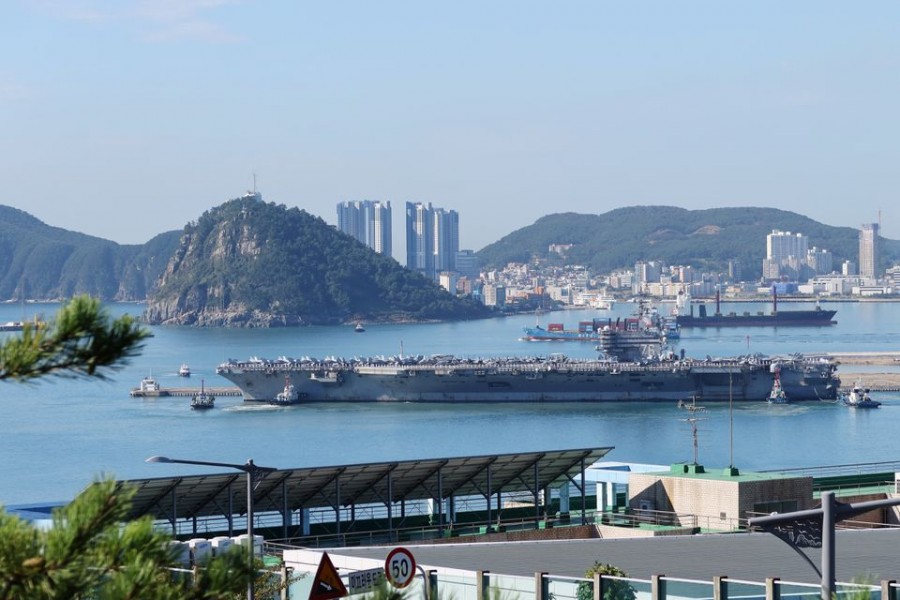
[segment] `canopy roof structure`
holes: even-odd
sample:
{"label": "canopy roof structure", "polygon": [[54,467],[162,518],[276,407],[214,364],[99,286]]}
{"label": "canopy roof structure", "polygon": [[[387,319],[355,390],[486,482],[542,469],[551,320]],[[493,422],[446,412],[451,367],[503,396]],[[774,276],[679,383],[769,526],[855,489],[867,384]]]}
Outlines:
{"label": "canopy roof structure", "polygon": [[[282,514],[285,531],[293,524],[294,513],[303,509],[330,508],[340,515],[340,510],[361,505],[383,504],[392,519],[392,507],[411,501],[434,500],[466,496],[481,496],[487,499],[503,494],[529,492],[537,499],[539,491],[574,482],[584,493],[583,472],[586,467],[604,457],[612,447],[457,457],[306,468],[280,469],[254,476],[253,513],[273,512]],[[151,515],[154,519],[170,521],[174,529],[179,519],[226,518],[230,525],[234,516],[245,515],[247,510],[247,475],[236,468],[234,472],[128,480],[118,482],[136,489],[131,518]]]}

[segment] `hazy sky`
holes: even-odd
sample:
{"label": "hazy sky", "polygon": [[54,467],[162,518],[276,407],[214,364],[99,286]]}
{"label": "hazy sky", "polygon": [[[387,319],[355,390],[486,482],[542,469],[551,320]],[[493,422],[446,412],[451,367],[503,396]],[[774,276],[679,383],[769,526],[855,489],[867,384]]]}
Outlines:
{"label": "hazy sky", "polygon": [[433,2],[257,0],[4,0],[0,22],[0,202],[25,210],[49,224],[125,243],[143,243],[157,233],[177,228],[252,187],[254,172],[265,200],[302,208],[335,224],[335,203],[347,200],[390,200],[394,208],[395,256],[403,254],[404,201],[420,201],[459,211],[461,246],[477,250],[548,213],[602,213],[621,206],[655,204],[685,207],[766,206],[792,210],[828,224],[856,227],[881,215],[883,236],[900,239],[900,150],[900,2],[700,1]]}

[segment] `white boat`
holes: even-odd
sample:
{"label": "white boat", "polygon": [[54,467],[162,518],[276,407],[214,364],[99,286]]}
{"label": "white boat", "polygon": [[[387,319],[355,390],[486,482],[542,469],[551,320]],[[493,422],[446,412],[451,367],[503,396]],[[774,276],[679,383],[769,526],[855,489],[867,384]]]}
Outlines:
{"label": "white boat", "polygon": [[215,399],[213,395],[205,392],[204,382],[201,379],[201,391],[191,399],[191,408],[197,410],[209,409],[213,408]]}
{"label": "white boat", "polygon": [[357,322],[355,327],[354,330],[358,333],[365,332],[365,328],[363,326],[361,322]]}
{"label": "white boat", "polygon": [[282,392],[278,392],[274,400],[268,401],[272,404],[279,405],[288,405],[296,403],[299,398],[299,395],[289,377],[285,377],[285,386]]}
{"label": "white boat", "polygon": [[615,303],[615,298],[611,296],[597,296],[592,299],[589,303],[591,307],[600,310],[612,310]]}
{"label": "white boat", "polygon": [[185,363],[183,363],[180,367],[179,372],[179,376],[184,377],[190,377],[191,373],[191,371],[189,365]]}
{"label": "white boat", "polygon": [[18,321],[8,321],[10,322],[0,323],[0,331],[22,331],[24,328],[24,322]]}
{"label": "white boat", "polygon": [[158,393],[160,389],[159,383],[154,379],[152,375],[148,375],[141,380],[139,388],[140,392],[144,394],[154,393]]}
{"label": "white boat", "polygon": [[881,404],[881,402],[871,399],[868,388],[862,388],[859,383],[856,383],[850,392],[842,397],[844,404],[852,408],[878,408]]}

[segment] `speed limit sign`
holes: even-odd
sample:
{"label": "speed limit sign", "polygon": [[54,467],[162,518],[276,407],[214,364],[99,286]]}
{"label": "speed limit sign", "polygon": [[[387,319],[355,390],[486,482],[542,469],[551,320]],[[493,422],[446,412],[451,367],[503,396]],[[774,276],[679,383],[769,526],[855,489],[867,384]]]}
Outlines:
{"label": "speed limit sign", "polygon": [[401,547],[392,550],[388,555],[385,562],[385,575],[389,582],[396,588],[405,588],[411,583],[415,575],[416,567],[415,559],[410,551]]}

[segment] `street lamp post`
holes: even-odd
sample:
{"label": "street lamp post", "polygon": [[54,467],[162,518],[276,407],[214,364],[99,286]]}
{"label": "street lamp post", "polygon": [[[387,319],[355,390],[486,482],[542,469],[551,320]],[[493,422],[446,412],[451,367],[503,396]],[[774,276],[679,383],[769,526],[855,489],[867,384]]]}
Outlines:
{"label": "street lamp post", "polygon": [[240,470],[247,474],[247,535],[249,539],[248,558],[251,576],[248,583],[247,594],[247,600],[254,600],[254,564],[253,503],[254,482],[259,478],[257,477],[278,470],[270,467],[262,467],[255,465],[251,458],[245,464],[227,463],[171,458],[163,456],[155,456],[145,459],[148,463],[168,463],[223,467]]}

